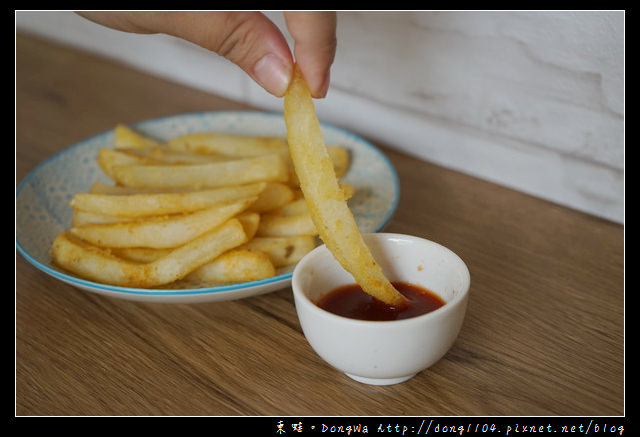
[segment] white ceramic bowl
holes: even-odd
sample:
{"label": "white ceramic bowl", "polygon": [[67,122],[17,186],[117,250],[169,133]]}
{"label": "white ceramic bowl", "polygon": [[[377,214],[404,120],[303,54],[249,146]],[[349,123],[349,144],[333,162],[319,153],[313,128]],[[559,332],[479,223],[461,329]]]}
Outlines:
{"label": "white ceramic bowl", "polygon": [[455,253],[443,246],[428,240],[406,235],[388,233],[364,234],[365,241],[390,281],[402,281],[423,287],[438,295],[445,301],[445,305],[432,312],[408,319],[389,321],[366,321],[339,316],[322,309],[314,303],[323,295],[341,286],[354,283],[353,277],[343,269],[324,245],[317,247],[300,261],[293,272],[292,285],[297,313],[304,333],[311,347],[328,363],[355,380],[368,384],[387,385],[407,381],[442,358],[454,343],[462,326],[469,296],[470,276],[467,266]]}

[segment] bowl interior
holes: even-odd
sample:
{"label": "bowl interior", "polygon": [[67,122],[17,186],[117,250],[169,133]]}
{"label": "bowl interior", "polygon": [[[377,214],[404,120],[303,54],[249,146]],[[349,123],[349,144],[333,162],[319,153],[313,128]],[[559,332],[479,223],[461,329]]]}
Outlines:
{"label": "bowl interior", "polygon": [[[443,246],[425,239],[397,234],[379,233],[364,235],[365,240],[376,260],[389,280],[407,282],[425,288],[441,297],[447,303],[461,298],[467,293],[470,282],[469,272],[465,264],[455,253]],[[320,246],[306,256],[298,265],[294,271],[294,287],[310,301],[314,302],[327,293],[341,286],[355,283],[353,276],[344,270],[325,246]]]}

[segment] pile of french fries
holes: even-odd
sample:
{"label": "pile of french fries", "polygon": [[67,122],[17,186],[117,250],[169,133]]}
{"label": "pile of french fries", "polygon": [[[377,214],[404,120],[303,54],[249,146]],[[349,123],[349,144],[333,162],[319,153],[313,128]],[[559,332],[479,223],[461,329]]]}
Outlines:
{"label": "pile of french fries", "polygon": [[[99,150],[97,158],[100,167],[113,183],[95,183],[87,192],[75,194],[70,203],[73,213],[71,226],[56,237],[51,248],[52,261],[58,266],[84,279],[111,285],[140,288],[174,288],[187,284],[206,284],[210,286],[251,281],[270,277],[287,270],[318,244],[318,233],[300,189],[298,177],[294,170],[286,138],[233,135],[211,132],[189,134],[165,141],[159,141],[123,125],[117,125],[114,131],[114,146]],[[343,146],[327,146],[336,175],[343,176],[350,167],[350,155]],[[341,194],[346,199],[353,194],[353,187],[341,185]]]}

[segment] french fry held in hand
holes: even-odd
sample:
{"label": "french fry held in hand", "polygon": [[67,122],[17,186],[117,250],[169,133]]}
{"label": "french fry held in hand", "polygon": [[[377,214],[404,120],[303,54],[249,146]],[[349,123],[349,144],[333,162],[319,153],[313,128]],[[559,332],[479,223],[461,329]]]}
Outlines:
{"label": "french fry held in hand", "polygon": [[404,305],[405,299],[393,286],[383,273],[364,241],[339,185],[331,158],[328,153],[309,89],[297,65],[292,80],[284,98],[284,115],[287,132],[287,138],[293,163],[312,218],[322,240],[344,269],[350,273],[365,292],[390,305],[399,306]]}

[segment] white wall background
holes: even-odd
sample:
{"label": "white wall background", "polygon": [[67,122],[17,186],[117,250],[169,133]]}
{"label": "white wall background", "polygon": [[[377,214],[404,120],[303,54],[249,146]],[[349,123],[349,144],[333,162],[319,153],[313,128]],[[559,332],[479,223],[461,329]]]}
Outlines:
{"label": "white wall background", "polygon": [[[332,84],[327,98],[316,102],[319,117],[422,159],[467,173],[613,221],[624,223],[624,11],[498,11],[494,12],[428,11],[376,12],[348,11],[338,13],[338,50],[332,73]],[[102,27],[66,11],[17,11],[15,29],[27,31],[119,59],[135,67],[210,92],[271,110],[282,111],[282,100],[269,95],[226,60],[186,42],[162,35],[131,35]],[[265,12],[283,29],[283,21],[279,12]]]}

